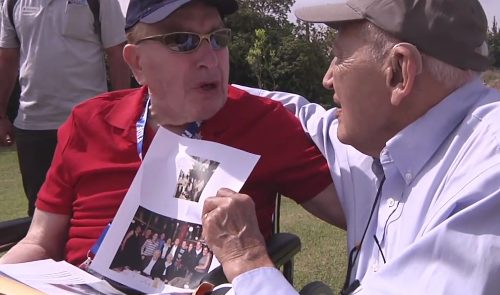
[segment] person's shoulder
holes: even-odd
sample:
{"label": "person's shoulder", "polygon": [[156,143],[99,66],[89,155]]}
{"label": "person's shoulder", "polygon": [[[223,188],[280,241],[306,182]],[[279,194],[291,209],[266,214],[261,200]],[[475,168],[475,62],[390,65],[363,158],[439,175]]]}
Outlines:
{"label": "person's shoulder", "polygon": [[282,111],[287,112],[281,103],[253,92],[251,93],[241,88],[229,85],[228,96],[228,101],[234,104],[237,103],[239,107],[244,107],[250,110],[257,111]]}
{"label": "person's shoulder", "polygon": [[123,104],[132,104],[133,101],[137,99],[137,96],[141,90],[140,88],[136,88],[132,89],[127,89],[103,93],[94,97],[84,101],[74,107],[73,112],[73,116],[81,116],[87,118],[90,116],[105,112],[107,112],[115,107],[115,106]]}
{"label": "person's shoulder", "polygon": [[478,121],[479,126],[483,126],[483,128],[478,128],[478,132],[482,131],[486,131],[492,134],[496,139],[500,147],[500,91],[494,90],[496,89],[487,88],[481,98],[476,105],[472,110],[470,114],[472,118]]}

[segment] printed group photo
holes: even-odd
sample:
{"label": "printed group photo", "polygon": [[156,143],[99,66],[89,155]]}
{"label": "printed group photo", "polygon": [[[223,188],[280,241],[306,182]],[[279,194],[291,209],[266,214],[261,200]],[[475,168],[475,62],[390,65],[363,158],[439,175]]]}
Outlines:
{"label": "printed group photo", "polygon": [[201,239],[202,229],[201,225],[163,216],[141,207],[139,207],[129,227],[111,264],[110,269],[119,272],[133,272],[145,278],[151,279],[153,284],[163,283],[180,288],[196,288],[203,277],[208,271],[213,257],[212,251],[208,247]]}
{"label": "printed group photo", "polygon": [[204,188],[219,165],[218,162],[193,156],[189,156],[191,157],[182,162],[176,189],[175,198],[197,202],[199,201]]}

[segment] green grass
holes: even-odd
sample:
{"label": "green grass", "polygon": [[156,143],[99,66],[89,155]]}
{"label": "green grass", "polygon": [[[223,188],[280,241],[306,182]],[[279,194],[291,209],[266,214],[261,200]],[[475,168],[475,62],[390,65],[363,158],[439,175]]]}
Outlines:
{"label": "green grass", "polygon": [[301,238],[302,245],[302,249],[295,259],[294,286],[299,290],[306,284],[312,281],[321,281],[327,284],[335,291],[339,291],[345,277],[345,273],[347,258],[346,249],[345,232],[334,227],[316,218],[303,209],[292,201],[285,198],[281,205],[281,231],[295,233]]}
{"label": "green grass", "polygon": [[22,185],[16,153],[13,147],[5,148],[7,147],[0,147],[0,221],[2,221],[25,216],[27,215],[27,200]]}
{"label": "green grass", "polygon": [[[346,260],[345,245],[345,233],[325,223],[314,217],[292,201],[284,198],[281,209],[281,231],[296,233],[302,240],[302,250],[295,259],[294,283],[296,288],[299,289],[309,282],[318,280],[322,281],[338,291],[344,278]],[[26,216],[27,201],[23,191],[16,153],[14,148],[0,148],[0,221]]]}

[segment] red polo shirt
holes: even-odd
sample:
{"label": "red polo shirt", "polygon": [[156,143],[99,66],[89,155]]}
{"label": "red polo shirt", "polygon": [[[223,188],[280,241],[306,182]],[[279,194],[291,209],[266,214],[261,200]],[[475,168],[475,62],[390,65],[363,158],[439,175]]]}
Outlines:
{"label": "red polo shirt", "polygon": [[[58,143],[52,164],[38,197],[37,208],[43,211],[71,216],[65,252],[66,260],[76,265],[84,261],[87,252],[99,236],[103,229],[114,217],[141,163],[137,150],[136,123],[144,109],[144,104],[147,88],[141,88],[107,93],[89,100],[77,106],[58,133]],[[260,228],[266,238],[272,233],[272,217],[276,193],[280,192],[300,203],[311,199],[332,182],[326,161],[313,143],[305,134],[298,120],[279,103],[268,99],[250,95],[242,90],[230,86],[227,103],[216,115],[202,124],[201,133],[203,139],[217,142],[262,156],[241,191],[254,199]],[[152,140],[151,136],[146,138],[148,145]]]}

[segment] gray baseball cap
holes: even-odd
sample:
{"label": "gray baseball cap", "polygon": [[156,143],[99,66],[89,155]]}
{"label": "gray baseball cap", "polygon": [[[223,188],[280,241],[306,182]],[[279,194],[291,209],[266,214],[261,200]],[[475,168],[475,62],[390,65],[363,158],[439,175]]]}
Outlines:
{"label": "gray baseball cap", "polygon": [[484,71],[491,65],[485,49],[486,44],[488,27],[486,15],[479,1],[475,0],[357,0],[337,1],[333,0],[326,4],[311,5],[297,9],[295,13],[298,18],[307,22],[324,23],[332,27],[337,27],[347,22],[365,20],[370,22],[401,41],[411,43],[424,53],[456,67],[466,70]]}

